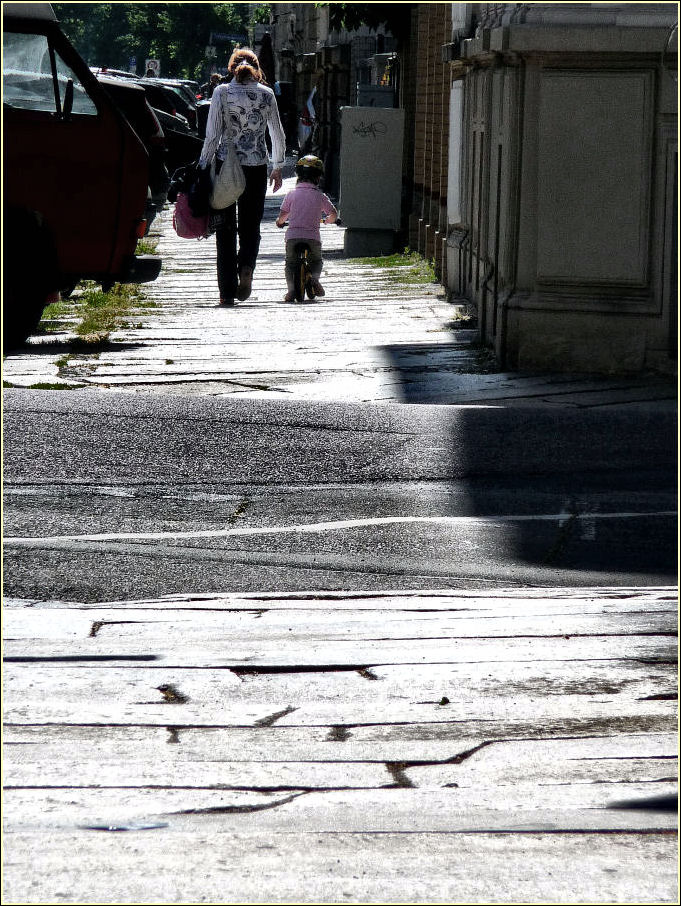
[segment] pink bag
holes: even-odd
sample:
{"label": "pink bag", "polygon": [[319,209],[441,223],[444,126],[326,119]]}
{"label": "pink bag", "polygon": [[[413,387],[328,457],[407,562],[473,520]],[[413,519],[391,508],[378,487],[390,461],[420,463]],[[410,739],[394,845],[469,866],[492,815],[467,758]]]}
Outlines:
{"label": "pink bag", "polygon": [[178,236],[182,238],[193,239],[201,239],[207,237],[209,228],[209,214],[198,217],[194,216],[191,211],[189,206],[187,194],[179,192],[177,195],[173,217],[173,226]]}

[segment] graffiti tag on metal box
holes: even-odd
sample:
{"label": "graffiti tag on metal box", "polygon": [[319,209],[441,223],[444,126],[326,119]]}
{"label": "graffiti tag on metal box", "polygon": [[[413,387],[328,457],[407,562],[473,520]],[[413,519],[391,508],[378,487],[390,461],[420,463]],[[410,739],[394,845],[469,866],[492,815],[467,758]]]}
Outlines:
{"label": "graffiti tag on metal box", "polygon": [[387,130],[385,123],[378,121],[367,123],[363,121],[353,128],[354,134],[363,137],[373,137],[374,139],[379,135],[386,134]]}

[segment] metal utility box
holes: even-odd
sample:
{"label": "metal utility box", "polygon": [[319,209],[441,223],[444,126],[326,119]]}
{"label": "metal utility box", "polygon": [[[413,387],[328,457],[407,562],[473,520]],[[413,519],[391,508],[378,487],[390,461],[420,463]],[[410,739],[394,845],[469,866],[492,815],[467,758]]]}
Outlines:
{"label": "metal utility box", "polygon": [[404,128],[404,111],[400,109],[388,109],[364,107],[342,107],[341,112],[340,199],[341,216],[346,227],[345,251],[348,256],[367,256],[389,254],[394,250],[395,234],[401,226],[402,163]]}

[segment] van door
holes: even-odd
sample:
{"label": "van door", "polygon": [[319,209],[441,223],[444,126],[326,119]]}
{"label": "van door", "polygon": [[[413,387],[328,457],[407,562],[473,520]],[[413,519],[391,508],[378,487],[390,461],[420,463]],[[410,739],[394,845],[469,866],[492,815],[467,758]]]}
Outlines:
{"label": "van door", "polygon": [[99,89],[98,83],[55,24],[22,20],[9,22],[5,16],[3,38],[3,92],[5,164],[5,201],[9,205],[39,212],[54,238],[60,269],[65,278],[105,278],[122,270],[124,260],[135,252],[137,224],[143,218],[148,178],[148,159],[143,145]]}

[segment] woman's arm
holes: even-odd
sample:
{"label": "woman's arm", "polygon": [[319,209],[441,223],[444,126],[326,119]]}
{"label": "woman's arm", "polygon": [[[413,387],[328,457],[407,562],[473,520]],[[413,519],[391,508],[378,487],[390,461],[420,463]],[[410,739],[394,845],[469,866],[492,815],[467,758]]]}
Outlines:
{"label": "woman's arm", "polygon": [[286,140],[284,130],[280,118],[278,108],[274,94],[272,93],[268,107],[267,126],[270,134],[272,145],[271,159],[272,163],[272,171],[270,177],[270,184],[273,184],[274,192],[278,191],[282,184],[282,178],[281,169],[284,163],[286,147]]}
{"label": "woman's arm", "polygon": [[213,93],[211,100],[206,128],[206,134],[201,154],[199,160],[199,166],[203,168],[210,164],[218,148],[222,135],[224,118],[222,100],[223,94],[227,87],[219,85]]}

